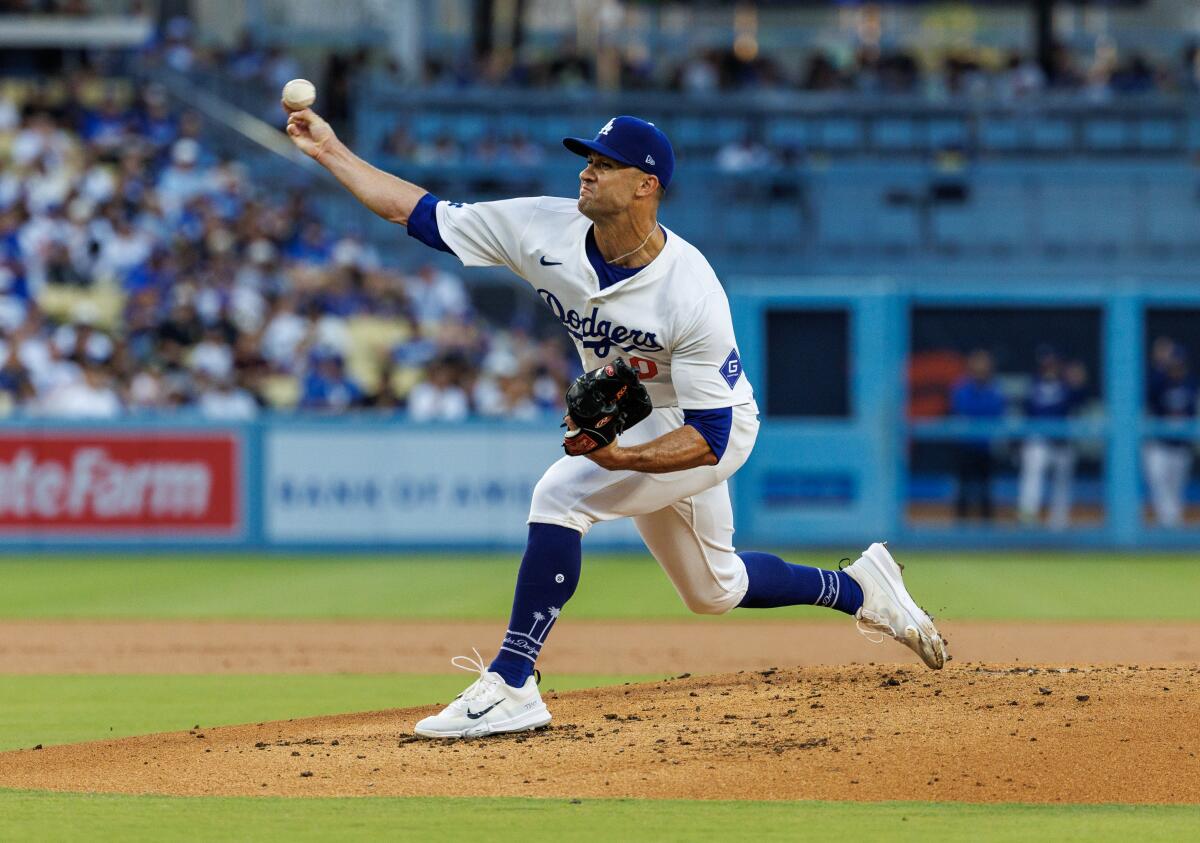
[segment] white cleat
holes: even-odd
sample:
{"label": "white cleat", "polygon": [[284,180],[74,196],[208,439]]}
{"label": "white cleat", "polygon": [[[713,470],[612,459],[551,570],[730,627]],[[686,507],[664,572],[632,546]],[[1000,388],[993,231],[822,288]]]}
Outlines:
{"label": "white cleat", "polygon": [[502,733],[526,731],[547,725],[551,720],[551,715],[540,696],[535,677],[531,675],[521,688],[513,688],[497,673],[488,671],[476,649],[475,660],[465,656],[454,657],[450,662],[458,668],[479,673],[479,678],[439,713],[425,718],[416,724],[415,731],[416,736],[431,738],[470,738]]}
{"label": "white cleat", "polygon": [[941,669],[948,658],[946,644],[934,625],[931,617],[915,603],[905,587],[901,575],[902,568],[892,557],[883,544],[873,543],[856,562],[843,570],[862,587],[864,603],[856,614],[860,631],[876,644],[884,639],[871,637],[873,633],[889,636],[904,644],[917,653],[930,669]]}

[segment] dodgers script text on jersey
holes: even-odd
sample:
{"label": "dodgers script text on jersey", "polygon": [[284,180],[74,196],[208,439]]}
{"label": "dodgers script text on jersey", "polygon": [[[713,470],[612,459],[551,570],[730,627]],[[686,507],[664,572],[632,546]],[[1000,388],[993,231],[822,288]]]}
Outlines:
{"label": "dodgers script text on jersey", "polygon": [[585,252],[585,239],[592,222],[580,213],[574,199],[542,197],[469,204],[438,202],[437,222],[442,238],[466,266],[506,266],[530,283],[571,335],[586,370],[594,369],[611,359],[612,349],[618,347],[638,370],[655,406],[700,409],[753,405],[753,388],[737,363],[739,377],[730,378],[730,361],[738,359],[728,300],[712,268],[698,250],[671,231],[662,252],[636,275],[602,290]]}

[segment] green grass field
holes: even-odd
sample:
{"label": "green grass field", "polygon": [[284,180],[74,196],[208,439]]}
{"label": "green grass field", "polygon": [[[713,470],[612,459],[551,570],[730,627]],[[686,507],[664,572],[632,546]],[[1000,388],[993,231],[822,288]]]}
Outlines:
{"label": "green grass field", "polygon": [[[198,840],[446,839],[481,834],[501,840],[542,836],[574,839],[735,840],[795,840],[867,835],[889,840],[1174,840],[1200,837],[1200,807],[1056,806],[881,803],[786,803],[599,800],[431,799],[205,799],[0,791],[0,839]],[[517,556],[476,554],[455,556],[211,557],[0,557],[0,619],[96,618],[497,619],[506,617]],[[449,671],[439,676],[355,675],[175,676],[0,676],[0,749],[99,739],[158,731],[414,705],[444,700],[461,689],[463,679]],[[989,619],[1200,621],[1200,558],[1188,555],[1030,555],[905,553],[906,579],[923,604],[942,617]],[[598,619],[676,619],[690,617],[657,567],[647,556],[596,556],[587,558],[580,590],[570,604],[569,617]],[[635,677],[555,676],[552,685],[561,690],[627,681]],[[820,609],[738,613],[744,618],[825,617]],[[834,566],[838,553],[783,553],[791,560]]]}
{"label": "green grass field", "polygon": [[884,803],[589,800],[374,798],[351,799],[175,798],[0,792],[0,825],[8,839],[153,841],[237,839],[241,841],[444,840],[478,836],[491,840],[524,843],[529,840],[778,841],[854,839],[921,841],[967,840],[1000,843],[1054,840],[1092,843],[1193,840],[1200,832],[1200,815],[1191,807],[974,805],[949,803]]}
{"label": "green grass field", "polygon": [[[449,556],[250,557],[246,555],[117,557],[0,557],[0,618],[345,618],[470,619],[507,617],[518,560],[516,555],[473,554]],[[901,555],[909,588],[938,617],[986,619],[1054,619],[1071,620],[1200,619],[1200,556],[1179,554],[1138,557],[1123,554],[1067,555],[913,553]],[[697,618],[685,609],[660,569],[649,556],[597,555],[586,558],[581,583],[568,611],[571,618],[624,619]],[[823,609],[800,608],[738,613],[746,618],[833,617]],[[784,552],[788,560],[835,568],[837,553]]]}
{"label": "green grass field", "polygon": [[[203,727],[415,706],[448,701],[463,689],[465,676],[450,672],[438,675],[395,674],[177,675],[155,676],[66,675],[0,676],[3,687],[3,716],[0,720],[0,751],[6,750],[189,729],[200,723]],[[557,675],[545,685],[559,691],[665,678],[660,676]]]}

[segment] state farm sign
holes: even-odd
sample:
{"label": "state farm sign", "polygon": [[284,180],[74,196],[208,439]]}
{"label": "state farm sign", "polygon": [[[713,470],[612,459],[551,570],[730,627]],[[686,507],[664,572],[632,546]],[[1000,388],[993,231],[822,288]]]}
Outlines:
{"label": "state farm sign", "polygon": [[240,528],[237,475],[237,439],[232,435],[175,434],[168,431],[151,430],[134,433],[0,433],[0,530],[19,530],[51,534],[64,531],[178,532],[233,533]]}

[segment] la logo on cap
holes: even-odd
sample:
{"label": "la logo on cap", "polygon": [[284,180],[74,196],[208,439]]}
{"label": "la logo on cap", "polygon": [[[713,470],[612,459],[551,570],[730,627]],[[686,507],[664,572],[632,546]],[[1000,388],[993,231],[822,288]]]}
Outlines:
{"label": "la logo on cap", "polygon": [[612,130],[614,121],[615,118],[609,120],[599,132],[600,135],[607,135]]}

